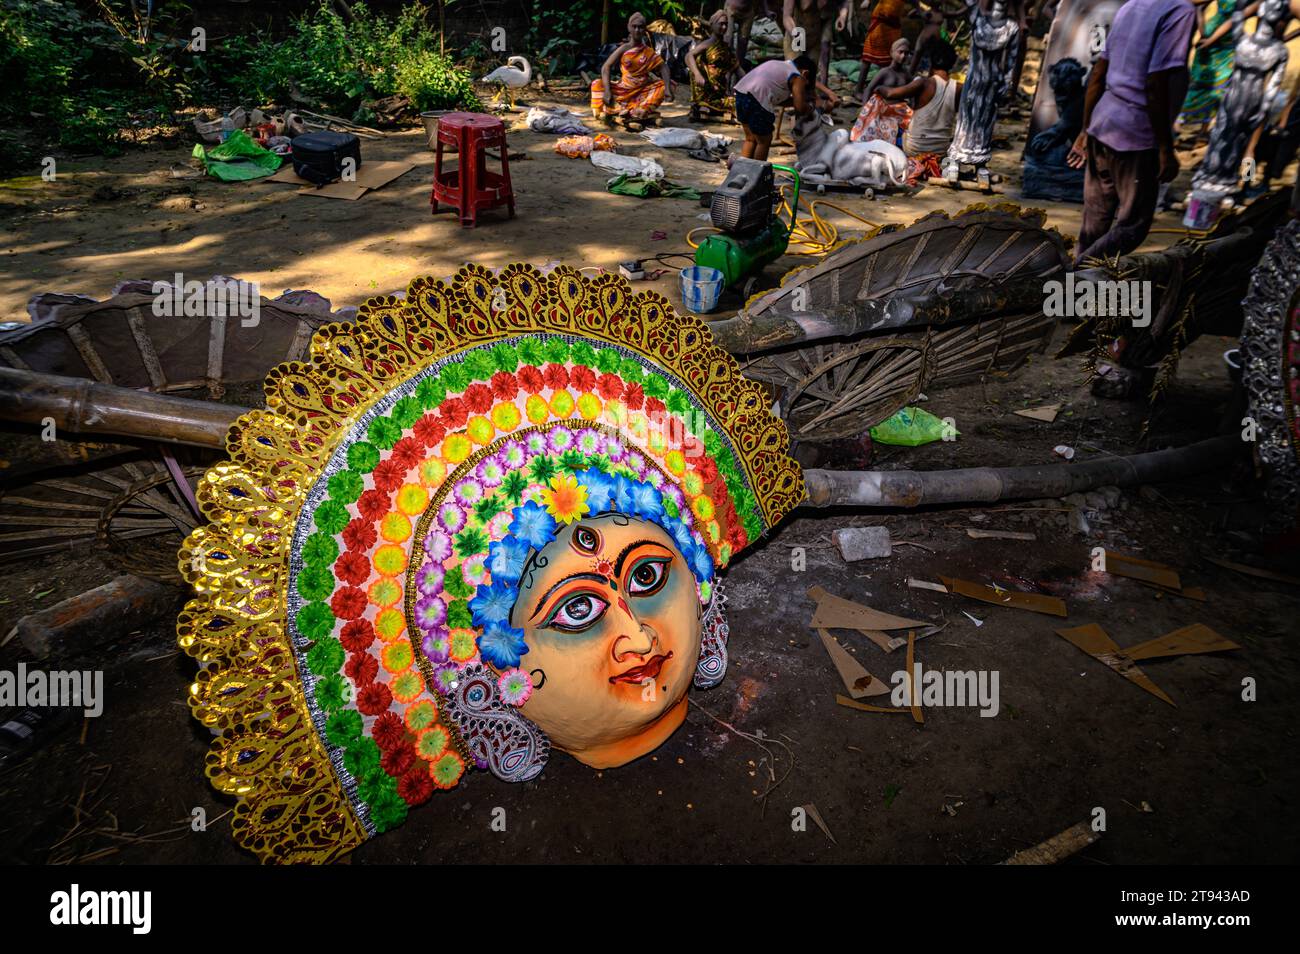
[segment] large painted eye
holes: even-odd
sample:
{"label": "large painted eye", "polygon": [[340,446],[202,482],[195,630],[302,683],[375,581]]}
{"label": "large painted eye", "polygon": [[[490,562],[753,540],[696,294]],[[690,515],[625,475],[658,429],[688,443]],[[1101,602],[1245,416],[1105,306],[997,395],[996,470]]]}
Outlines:
{"label": "large painted eye", "polygon": [[573,595],[559,605],[546,625],[567,632],[579,632],[588,628],[600,619],[608,608],[609,604],[594,594],[585,592]]}
{"label": "large painted eye", "polygon": [[628,593],[638,596],[647,596],[659,591],[668,579],[670,558],[661,557],[647,557],[634,564],[628,576]]}

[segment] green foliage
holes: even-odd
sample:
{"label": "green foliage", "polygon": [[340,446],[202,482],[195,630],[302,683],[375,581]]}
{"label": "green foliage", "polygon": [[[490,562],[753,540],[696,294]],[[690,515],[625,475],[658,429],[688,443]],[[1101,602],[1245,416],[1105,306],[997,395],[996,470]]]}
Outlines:
{"label": "green foliage", "polygon": [[438,35],[427,23],[428,9],[423,3],[409,3],[395,19],[371,13],[364,3],[352,3],[354,21],[346,22],[326,0],[320,6],[296,21],[289,36],[278,42],[263,41],[252,47],[245,70],[234,78],[234,86],[255,101],[287,100],[294,91],[332,110],[346,112],[364,120],[363,101],[401,93],[410,98],[417,109],[455,108],[480,109],[468,72],[458,69],[450,58],[440,54]]}

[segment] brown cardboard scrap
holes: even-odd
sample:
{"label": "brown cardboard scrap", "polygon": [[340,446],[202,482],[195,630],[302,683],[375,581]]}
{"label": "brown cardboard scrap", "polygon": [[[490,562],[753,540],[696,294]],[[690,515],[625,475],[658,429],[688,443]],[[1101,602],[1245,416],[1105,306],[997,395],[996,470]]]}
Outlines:
{"label": "brown cardboard scrap", "polygon": [[1057,835],[1032,848],[1023,850],[1012,855],[1004,864],[1011,865],[1048,865],[1057,863],[1099,840],[1100,836],[1087,822],[1079,822]]}
{"label": "brown cardboard scrap", "polygon": [[817,603],[813,621],[809,624],[815,628],[838,628],[868,630],[889,630],[927,627],[929,623],[891,615],[834,595],[817,585],[807,590],[807,595]]}
{"label": "brown cardboard scrap", "polygon": [[915,651],[915,633],[909,630],[906,662],[908,675],[910,710],[915,723],[924,724],[924,717],[920,704],[920,692],[916,682]]}
{"label": "brown cardboard scrap", "polygon": [[836,694],[836,701],[839,705],[867,712],[884,713],[909,714],[910,710],[906,708],[881,707],[859,702],[846,696]]}
{"label": "brown cardboard scrap", "polygon": [[1206,625],[1197,623],[1179,629],[1164,635],[1132,647],[1125,651],[1127,656],[1134,661],[1179,655],[1207,653],[1239,649],[1243,647],[1222,636]]}
{"label": "brown cardboard scrap", "polygon": [[989,586],[968,581],[940,576],[940,578],[950,591],[991,604],[1016,608],[1062,617],[1067,617],[1066,606],[1060,598],[1050,596],[998,589]]}
{"label": "brown cardboard scrap", "polygon": [[829,839],[833,844],[837,844],[836,840],[832,834],[814,803],[808,803],[802,807],[808,817],[812,819],[814,822]]}
{"label": "brown cardboard scrap", "polygon": [[311,195],[355,201],[370,191],[379,189],[413,169],[415,164],[399,161],[366,161],[357,169],[354,181],[339,181],[318,189],[309,181],[297,175],[291,162],[286,164],[274,175],[259,181],[296,184],[304,187],[298,190],[298,194]]}
{"label": "brown cardboard scrap", "polygon": [[1019,416],[1038,421],[1050,423],[1054,421],[1059,413],[1062,405],[1060,403],[1018,410],[1012,412]]}
{"label": "brown cardboard scrap", "polygon": [[1105,550],[1103,567],[1106,573],[1153,584],[1172,591],[1181,592],[1182,586],[1178,573],[1168,566],[1159,563]]}
{"label": "brown cardboard scrap", "polygon": [[1300,585],[1300,577],[1296,577],[1266,569],[1229,561],[1206,555],[1205,559],[1214,564],[1247,575],[1263,579],[1295,585]]}
{"label": "brown cardboard scrap", "polygon": [[1036,541],[1036,535],[1030,532],[994,530],[983,530],[976,528],[966,528],[967,536],[972,539],[1004,539],[1028,541]]}
{"label": "brown cardboard scrap", "polygon": [[1125,654],[1101,627],[1096,624],[1086,624],[1080,627],[1056,630],[1057,634],[1088,654],[1175,708],[1177,704],[1143,672],[1132,658]]}
{"label": "brown cardboard scrap", "polygon": [[889,694],[889,687],[871,674],[831,635],[824,629],[818,629],[823,644],[847,690],[854,699]]}
{"label": "brown cardboard scrap", "polygon": [[907,584],[909,588],[928,590],[945,594],[949,592],[946,587],[941,584],[908,577]]}

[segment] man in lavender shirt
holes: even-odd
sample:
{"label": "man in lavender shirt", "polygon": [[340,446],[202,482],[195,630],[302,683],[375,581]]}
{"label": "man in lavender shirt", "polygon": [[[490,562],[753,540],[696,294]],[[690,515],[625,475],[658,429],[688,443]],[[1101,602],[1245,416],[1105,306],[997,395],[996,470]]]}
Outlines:
{"label": "man in lavender shirt", "polygon": [[1085,168],[1084,209],[1075,262],[1088,258],[1128,254],[1144,242],[1153,220],[1161,182],[1171,182],[1180,170],[1174,151],[1173,124],[1187,89],[1189,49],[1196,20],[1195,8],[1189,0],[1129,0],[1117,11],[1100,58],[1092,68],[1085,97],[1083,127],[1066,161],[1074,168]]}

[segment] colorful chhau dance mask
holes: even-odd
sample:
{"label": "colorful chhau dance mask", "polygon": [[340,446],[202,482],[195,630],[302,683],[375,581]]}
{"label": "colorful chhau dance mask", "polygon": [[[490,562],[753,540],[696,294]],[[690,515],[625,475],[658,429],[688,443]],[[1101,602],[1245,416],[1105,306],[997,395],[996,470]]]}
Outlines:
{"label": "colorful chhau dance mask", "polygon": [[595,767],[617,766],[657,748],[683,722],[688,688],[714,686],[726,671],[726,631],[717,573],[803,498],[802,476],[764,394],[711,339],[706,327],[653,293],[634,294],[621,278],[512,265],[497,273],[467,264],[450,283],[417,278],[403,298],[375,298],[362,305],[356,325],[330,325],[314,335],[308,363],[283,365],[267,379],[267,409],[241,416],[227,441],[231,459],[206,474],[198,494],[208,525],[191,534],[180,565],[197,592],[179,622],[180,644],[202,664],[190,695],[195,716],[217,733],[206,770],[218,790],[241,797],[233,823],[237,841],[267,861],[328,861],[404,821],[408,812],[477,767],[514,782],[536,778],[554,746]]}

